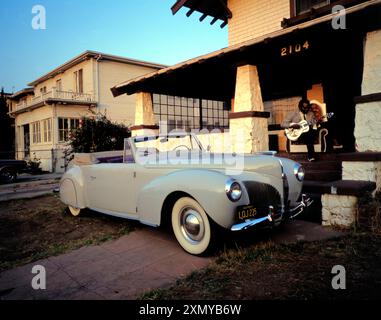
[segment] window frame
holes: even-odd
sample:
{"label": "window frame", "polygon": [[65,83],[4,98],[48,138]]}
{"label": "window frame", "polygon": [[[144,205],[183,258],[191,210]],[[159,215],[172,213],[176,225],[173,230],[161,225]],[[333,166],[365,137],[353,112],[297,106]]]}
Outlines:
{"label": "window frame", "polygon": [[[59,117],[58,120],[58,142],[61,143],[65,143],[69,140],[69,136],[71,132],[79,128],[80,124],[80,118],[69,118]],[[61,128],[61,127],[61,122],[62,120],[63,128]],[[72,128],[72,124],[74,124],[74,128]],[[65,126],[65,121],[67,126],[66,128]],[[63,139],[60,138],[62,137]]]}

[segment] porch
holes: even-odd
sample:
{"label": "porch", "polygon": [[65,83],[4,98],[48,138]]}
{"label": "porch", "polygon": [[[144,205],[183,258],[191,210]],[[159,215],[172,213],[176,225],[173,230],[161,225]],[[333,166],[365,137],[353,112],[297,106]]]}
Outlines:
{"label": "porch", "polygon": [[[335,116],[328,124],[329,138],[332,147],[334,138],[343,147],[340,151],[346,153],[372,151],[377,160],[352,161],[346,173],[341,173],[341,167],[346,165],[338,154],[323,154],[318,164],[304,163],[305,156],[286,154],[305,164],[307,168],[307,180],[305,188],[321,196],[324,207],[333,215],[334,209],[329,207],[337,200],[351,217],[345,224],[353,218],[358,196],[365,192],[380,188],[378,155],[381,150],[381,136],[378,129],[381,121],[380,102],[381,83],[379,77],[381,66],[381,57],[378,53],[381,42],[381,22],[378,18],[381,12],[381,1],[372,1],[346,9],[346,29],[335,30],[332,26],[333,14],[294,26],[238,45],[232,46],[126,82],[112,88],[114,96],[137,93],[135,126],[131,128],[137,135],[149,130],[160,130],[155,118],[152,94],[156,94],[222,101],[229,107],[229,138],[232,146],[231,151],[247,153],[269,150],[271,140],[269,134],[276,137],[276,143],[280,151],[284,150],[285,141],[283,131],[278,127],[287,112],[297,109],[297,102],[302,98],[314,99],[326,104],[327,112],[334,112]],[[369,166],[370,174],[360,174],[354,177],[351,172],[360,172],[365,162]],[[218,135],[214,140],[226,139],[226,133]],[[204,129],[201,120],[198,129]],[[335,220],[323,219],[329,224]]]}

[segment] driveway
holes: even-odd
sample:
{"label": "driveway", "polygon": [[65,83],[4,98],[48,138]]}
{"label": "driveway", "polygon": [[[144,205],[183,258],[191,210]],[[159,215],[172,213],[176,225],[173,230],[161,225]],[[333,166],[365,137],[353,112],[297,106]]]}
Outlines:
{"label": "driveway", "polygon": [[[12,300],[17,299],[136,299],[140,294],[156,288],[169,286],[178,278],[186,275],[195,270],[205,267],[212,262],[213,257],[203,258],[192,256],[183,251],[172,236],[161,230],[145,227],[115,241],[111,241],[98,246],[84,247],[66,254],[41,260],[0,274],[0,299]],[[284,230],[271,236],[271,240],[277,243],[286,243],[300,241],[309,241],[322,240],[340,236],[342,233],[330,230],[313,223],[302,221],[296,221],[285,226]],[[36,276],[30,272],[35,265],[45,266],[46,272],[46,290],[33,290],[31,286],[32,277]]]}
{"label": "driveway", "polygon": [[40,196],[52,193],[54,189],[58,188],[60,179],[63,174],[54,173],[49,174],[33,175],[27,174],[23,174],[19,175],[15,183],[9,184],[4,184],[0,185],[0,201],[5,201],[19,199],[31,198]]}

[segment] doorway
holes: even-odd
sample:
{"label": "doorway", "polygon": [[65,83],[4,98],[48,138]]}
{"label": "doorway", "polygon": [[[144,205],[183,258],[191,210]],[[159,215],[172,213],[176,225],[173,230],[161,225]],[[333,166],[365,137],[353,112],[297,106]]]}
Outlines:
{"label": "doorway", "polygon": [[25,124],[27,125],[23,125],[23,131],[24,135],[23,139],[24,149],[24,158],[28,158],[30,155],[30,128],[29,124]]}

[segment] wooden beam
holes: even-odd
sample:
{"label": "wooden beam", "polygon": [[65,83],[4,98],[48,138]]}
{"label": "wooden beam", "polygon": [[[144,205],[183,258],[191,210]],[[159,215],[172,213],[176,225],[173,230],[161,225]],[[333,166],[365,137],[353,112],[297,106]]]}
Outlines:
{"label": "wooden beam", "polygon": [[354,102],[357,104],[373,102],[376,102],[381,101],[381,92],[379,93],[377,93],[360,96],[354,98]]}
{"label": "wooden beam", "polygon": [[207,14],[203,14],[200,18],[199,21],[202,22],[208,15]]}
{"label": "wooden beam", "polygon": [[220,18],[215,17],[214,17],[210,24],[212,25]]}
{"label": "wooden beam", "polygon": [[171,8],[172,14],[174,15],[185,5],[188,0],[177,0],[177,1]]}
{"label": "wooden beam", "polygon": [[186,14],[187,17],[190,17],[193,13],[195,10],[196,9],[190,9]]}
{"label": "wooden beam", "polygon": [[228,23],[228,22],[226,19],[220,26],[221,29],[225,27]]}
{"label": "wooden beam", "polygon": [[250,118],[270,118],[270,114],[269,112],[257,111],[244,111],[242,112],[230,112],[229,115],[229,119]]}

